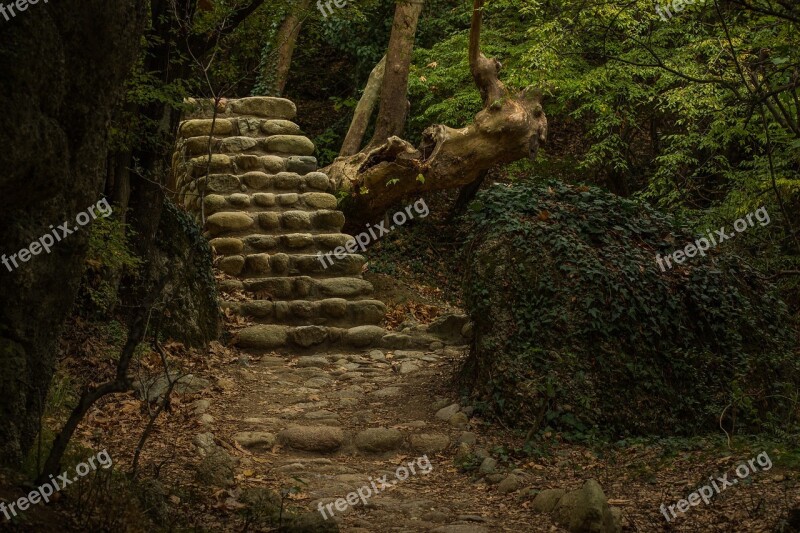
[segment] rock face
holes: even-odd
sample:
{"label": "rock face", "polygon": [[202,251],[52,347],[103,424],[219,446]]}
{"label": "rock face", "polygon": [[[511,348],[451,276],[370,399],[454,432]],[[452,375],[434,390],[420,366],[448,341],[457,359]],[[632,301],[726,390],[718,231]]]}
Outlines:
{"label": "rock face", "polygon": [[[5,254],[14,254],[50,231],[50,226],[73,220],[77,214],[98,202],[102,196],[108,145],[107,124],[137,55],[148,9],[146,4],[138,1],[69,0],[62,2],[40,3],[32,10],[0,24],[0,87],[5,98],[0,128],[0,164],[3,170],[0,180],[0,239]],[[38,431],[39,410],[44,401],[55,364],[56,342],[76,296],[84,266],[88,232],[85,228],[56,243],[51,253],[41,253],[10,272],[3,266],[0,270],[0,415],[0,463],[19,467],[23,455],[28,451]]]}
{"label": "rock face", "polygon": [[[168,280],[163,291],[166,309],[161,327],[166,335],[189,346],[201,347],[218,338],[221,331],[220,311],[212,268],[211,250],[196,224],[183,212],[176,208],[169,200],[165,200],[156,238],[156,254],[152,261],[160,272],[159,279],[163,276]],[[194,258],[191,262],[185,261],[190,255]]]}
{"label": "rock face", "polygon": [[[332,184],[326,175],[317,171],[313,144],[292,121],[296,113],[294,103],[281,98],[253,97],[223,102],[212,133],[210,101],[195,101],[196,108],[179,127],[180,140],[173,161],[173,186],[178,192],[176,201],[190,211],[199,222],[204,212],[206,235],[219,256],[216,267],[237,279],[220,286],[221,291],[245,290],[253,299],[223,306],[257,324],[238,333],[240,346],[261,351],[284,347],[308,350],[340,345],[348,347],[383,346],[387,332],[378,326],[387,310],[383,303],[370,298],[372,285],[360,277],[365,261],[348,235],[341,233],[345,220],[338,208]],[[212,154],[210,163],[206,156],[210,142]],[[320,255],[335,251],[327,259]]]}

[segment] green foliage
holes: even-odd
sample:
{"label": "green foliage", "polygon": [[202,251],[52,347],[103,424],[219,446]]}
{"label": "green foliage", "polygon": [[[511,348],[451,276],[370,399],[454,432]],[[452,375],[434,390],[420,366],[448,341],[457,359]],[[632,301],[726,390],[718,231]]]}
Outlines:
{"label": "green foliage", "polygon": [[787,426],[797,432],[797,395],[800,388],[800,361],[791,353],[796,347],[787,310],[756,270],[723,249],[712,250],[709,256],[662,273],[655,260],[656,254],[666,255],[694,240],[688,225],[636,201],[620,198],[589,186],[575,187],[552,181],[545,185],[496,186],[479,195],[468,216],[474,252],[468,261],[467,306],[476,324],[477,343],[466,373],[473,373],[481,395],[498,415],[538,429],[556,428],[574,439],[591,439],[595,435],[679,434],[717,430],[721,414],[730,431],[752,431]]}
{"label": "green foliage", "polygon": [[83,283],[83,289],[93,309],[100,313],[104,313],[116,302],[117,290],[116,284],[122,275],[129,275],[134,276],[143,262],[133,254],[130,243],[134,237],[132,231],[127,227],[115,216],[110,217],[100,217],[94,220],[89,229],[89,246],[85,261],[87,268],[84,274]]}

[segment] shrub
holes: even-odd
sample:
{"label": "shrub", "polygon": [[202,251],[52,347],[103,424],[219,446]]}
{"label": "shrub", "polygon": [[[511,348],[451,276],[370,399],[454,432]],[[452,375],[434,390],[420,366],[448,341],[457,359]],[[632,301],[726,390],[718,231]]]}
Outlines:
{"label": "shrub", "polygon": [[476,342],[463,372],[475,383],[475,390],[495,413],[522,426],[552,427],[580,434],[597,432],[618,437],[630,434],[686,434],[719,429],[720,417],[727,430],[744,431],[781,425],[797,416],[796,401],[800,372],[787,310],[759,274],[740,259],[726,254],[724,242],[707,257],[697,257],[664,273],[656,266],[655,254],[665,255],[695,240],[684,224],[636,201],[621,198],[596,188],[552,182],[546,185],[495,186],[478,196],[467,218],[471,225],[465,298],[476,327]]}

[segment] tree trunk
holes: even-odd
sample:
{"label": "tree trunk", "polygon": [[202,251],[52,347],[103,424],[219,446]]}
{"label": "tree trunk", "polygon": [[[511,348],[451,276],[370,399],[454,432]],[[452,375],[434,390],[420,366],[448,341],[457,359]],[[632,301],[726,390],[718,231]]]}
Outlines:
{"label": "tree trunk", "polygon": [[374,134],[369,146],[374,148],[384,142],[392,136],[402,135],[408,108],[407,103],[407,85],[416,30],[417,22],[423,6],[423,0],[399,0],[397,4],[386,59],[386,66],[382,86],[380,100],[380,106]]}
{"label": "tree trunk", "polygon": [[311,0],[299,0],[281,24],[276,40],[277,44],[277,53],[274,92],[275,96],[282,96],[287,82],[295,47],[303,22],[299,15],[305,13],[310,6]]}
{"label": "tree trunk", "polygon": [[362,95],[356,107],[352,121],[342,146],[339,156],[341,157],[354,155],[359,151],[380,93],[380,89],[384,78],[386,61],[386,54],[371,72]]}
{"label": "tree trunk", "polygon": [[[473,123],[463,128],[456,129],[441,125],[431,126],[423,132],[421,145],[417,148],[396,136],[391,137],[381,145],[368,147],[353,156],[337,158],[325,171],[335,180],[339,188],[351,194],[344,207],[353,222],[374,218],[405,198],[425,192],[459,187],[473,182],[494,166],[511,162],[527,157],[534,160],[540,143],[546,141],[547,121],[541,105],[541,95],[538,91],[510,94],[497,76],[502,65],[493,58],[487,58],[481,53],[479,45],[483,0],[474,0],[469,50],[470,69],[484,103],[483,109],[477,114]],[[391,94],[397,107],[397,89]],[[384,88],[391,73],[389,69],[384,80]],[[381,93],[382,109],[386,93]],[[405,97],[405,84],[401,91]],[[389,58],[386,65],[393,65]]]}

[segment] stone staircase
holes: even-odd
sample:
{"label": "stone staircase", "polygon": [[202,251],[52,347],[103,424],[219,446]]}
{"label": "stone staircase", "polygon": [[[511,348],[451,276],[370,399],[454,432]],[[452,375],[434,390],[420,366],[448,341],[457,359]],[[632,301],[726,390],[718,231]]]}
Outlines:
{"label": "stone staircase", "polygon": [[[180,126],[178,144],[173,159],[172,186],[178,201],[200,221],[205,216],[204,230],[218,256],[215,267],[235,278],[219,283],[221,293],[244,292],[250,299],[222,304],[255,324],[238,331],[238,346],[260,351],[287,347],[302,350],[343,346],[359,348],[373,347],[396,348],[426,347],[438,339],[423,334],[389,333],[379,326],[387,309],[381,301],[370,298],[374,287],[361,276],[366,261],[362,255],[349,254],[325,268],[317,256],[344,245],[351,237],[341,232],[346,219],[338,209],[333,181],[317,170],[313,144],[292,121],[297,110],[290,100],[266,97],[253,97],[220,102],[212,133],[213,101],[193,101],[195,109]],[[211,135],[211,157],[209,162],[209,135]]]}

